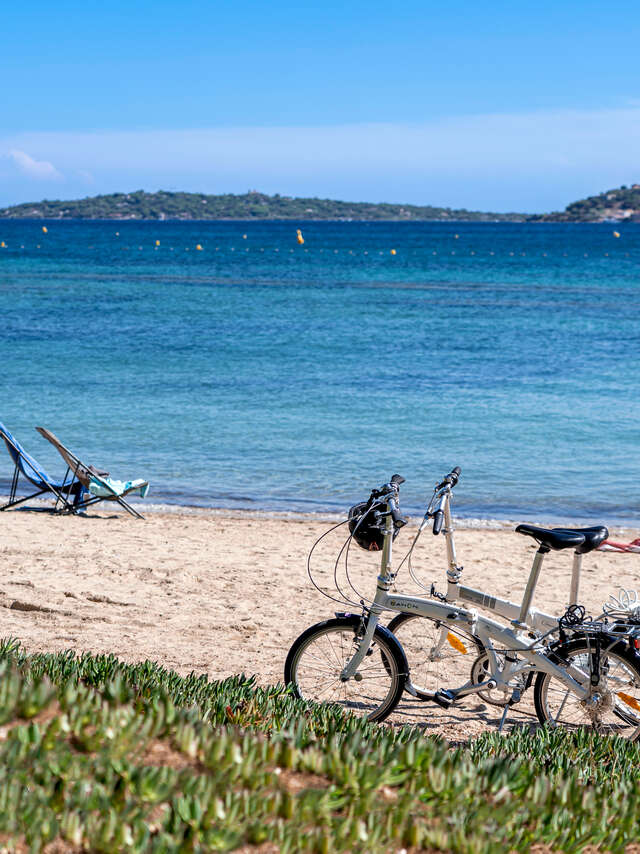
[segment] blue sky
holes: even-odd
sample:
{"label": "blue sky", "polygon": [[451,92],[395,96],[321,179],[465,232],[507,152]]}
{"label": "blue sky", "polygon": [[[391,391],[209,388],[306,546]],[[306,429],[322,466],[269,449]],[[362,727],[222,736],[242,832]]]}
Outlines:
{"label": "blue sky", "polygon": [[0,115],[0,205],[46,198],[66,198],[140,188],[226,192],[263,191],[361,200],[429,203],[492,210],[554,210],[583,195],[640,180],[640,78],[637,59],[640,34],[640,7],[637,3],[541,2],[378,3],[198,2],[33,2],[4,8],[0,36],[0,68],[4,82]]}

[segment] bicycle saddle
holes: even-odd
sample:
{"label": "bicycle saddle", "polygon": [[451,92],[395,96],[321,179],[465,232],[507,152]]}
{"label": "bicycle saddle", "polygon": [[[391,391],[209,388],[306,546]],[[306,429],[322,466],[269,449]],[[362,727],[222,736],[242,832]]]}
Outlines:
{"label": "bicycle saddle", "polygon": [[573,533],[578,533],[584,536],[585,540],[584,544],[575,549],[578,554],[585,554],[597,548],[602,542],[608,538],[609,534],[607,527],[601,525],[584,528],[569,529],[563,528],[555,528],[554,531],[561,531]]}
{"label": "bicycle saddle", "polygon": [[584,545],[586,541],[585,535],[577,530],[563,529],[547,529],[528,524],[519,524],[515,530],[518,533],[533,537],[541,546],[548,549],[559,550],[568,548],[572,548],[576,549]]}

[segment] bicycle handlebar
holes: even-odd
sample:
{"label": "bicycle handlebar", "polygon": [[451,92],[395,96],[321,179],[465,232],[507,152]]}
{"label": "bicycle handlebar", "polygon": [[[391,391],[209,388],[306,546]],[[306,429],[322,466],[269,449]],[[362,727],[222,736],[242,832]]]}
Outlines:
{"label": "bicycle handlebar", "polygon": [[[433,515],[433,534],[437,535],[441,532],[444,521],[444,512],[442,509],[442,505],[445,499],[445,495],[451,489],[457,485],[461,472],[460,467],[456,466],[452,470],[435,488],[434,495],[427,511],[427,515]],[[429,512],[433,503],[436,498],[440,498],[436,510],[431,514]]]}
{"label": "bicycle handlebar", "polygon": [[404,478],[398,474],[394,474],[389,483],[384,485],[380,490],[373,490],[369,500],[380,499],[388,503],[390,510],[390,514],[397,530],[407,524],[408,520],[401,515],[399,509],[397,499],[400,485],[405,482]]}
{"label": "bicycle handlebar", "polygon": [[436,486],[436,490],[442,489],[444,487],[448,485],[454,488],[457,484],[461,473],[460,467],[456,466],[452,470],[443,480],[441,483]]}

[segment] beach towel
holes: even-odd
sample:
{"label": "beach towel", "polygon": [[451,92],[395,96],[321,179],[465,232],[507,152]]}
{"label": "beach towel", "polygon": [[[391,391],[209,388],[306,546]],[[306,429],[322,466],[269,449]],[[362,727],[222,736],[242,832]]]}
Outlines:
{"label": "beach towel", "polygon": [[144,499],[149,491],[149,483],[141,479],[136,479],[132,481],[123,482],[106,476],[99,481],[93,477],[89,484],[89,491],[92,495],[103,498],[113,498],[114,494],[119,497],[129,494],[137,494]]}
{"label": "beach towel", "polygon": [[628,543],[622,543],[614,542],[610,540],[606,540],[599,546],[598,550],[605,551],[610,551],[628,553],[640,553],[640,537]]}

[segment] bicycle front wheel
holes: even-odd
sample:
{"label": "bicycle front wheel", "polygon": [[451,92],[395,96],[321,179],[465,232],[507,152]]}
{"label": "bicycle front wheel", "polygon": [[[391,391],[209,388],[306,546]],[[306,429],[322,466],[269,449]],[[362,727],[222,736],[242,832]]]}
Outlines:
{"label": "bicycle front wheel", "polygon": [[595,654],[593,641],[578,639],[557,646],[553,651],[561,658],[560,666],[567,665],[582,675],[580,681],[589,691],[588,697],[581,700],[558,678],[548,673],[538,673],[534,689],[534,699],[537,716],[541,722],[571,730],[586,728],[605,734],[618,735],[630,741],[636,741],[640,736],[640,667],[635,655],[618,643],[614,648],[606,649],[610,641],[604,640],[599,656]]}
{"label": "bicycle front wheel", "polygon": [[372,643],[354,676],[346,681],[341,680],[341,672],[359,648],[362,622],[358,616],[352,616],[325,621],[308,628],[292,645],[285,664],[285,683],[291,686],[295,695],[301,699],[338,705],[347,711],[374,721],[381,721],[391,713],[401,698],[405,685],[407,670],[406,658],[398,642],[388,630],[381,626],[376,627]]}
{"label": "bicycle front wheel", "polygon": [[397,638],[405,652],[409,667],[409,678],[406,688],[411,694],[411,688],[415,689],[418,698],[422,700],[432,699],[434,693],[444,688],[462,685],[468,680],[472,662],[485,651],[482,643],[471,634],[449,626],[445,623],[418,615],[400,613],[389,623],[388,628]]}

